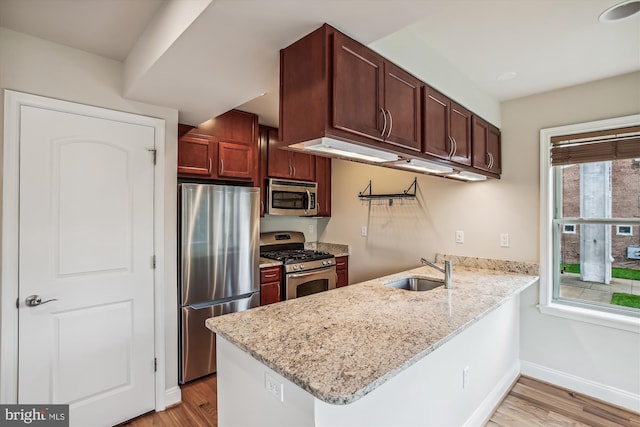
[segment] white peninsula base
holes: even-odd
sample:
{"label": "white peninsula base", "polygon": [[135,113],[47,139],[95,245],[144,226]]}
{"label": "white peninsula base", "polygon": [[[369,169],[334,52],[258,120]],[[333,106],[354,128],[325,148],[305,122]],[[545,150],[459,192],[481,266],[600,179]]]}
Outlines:
{"label": "white peninsula base", "polygon": [[[437,348],[360,399],[348,405],[336,405],[323,402],[263,364],[219,335],[217,339],[218,397],[218,417],[220,427],[272,426],[276,427],[331,426],[482,426],[519,375],[519,327],[520,297],[518,293],[496,308]],[[429,313],[425,313],[424,321],[429,323]]]}

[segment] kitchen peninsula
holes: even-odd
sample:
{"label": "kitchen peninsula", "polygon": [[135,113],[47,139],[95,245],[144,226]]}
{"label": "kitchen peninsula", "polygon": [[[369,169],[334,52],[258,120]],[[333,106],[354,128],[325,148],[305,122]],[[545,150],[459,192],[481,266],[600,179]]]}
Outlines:
{"label": "kitchen peninsula", "polygon": [[460,425],[482,422],[519,374],[519,293],[537,281],[537,266],[523,263],[454,257],[452,289],[437,288],[431,291],[417,292],[390,288],[383,284],[409,276],[416,276],[440,279],[441,273],[430,267],[422,267],[330,291],[208,320],[206,325],[218,334],[218,397],[219,425],[337,426],[342,425]]}

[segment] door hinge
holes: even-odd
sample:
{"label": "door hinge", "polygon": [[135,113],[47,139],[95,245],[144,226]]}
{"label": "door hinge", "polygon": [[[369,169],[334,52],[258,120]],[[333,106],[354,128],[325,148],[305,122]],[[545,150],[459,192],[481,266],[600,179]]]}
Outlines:
{"label": "door hinge", "polygon": [[157,358],[154,358],[154,372],[157,372]]}
{"label": "door hinge", "polygon": [[156,269],[156,257],[154,254],[151,258],[151,262],[153,270],[154,269]]}
{"label": "door hinge", "polygon": [[157,150],[155,149],[150,149],[147,151],[151,152],[152,156],[153,164],[156,165],[157,157]]}
{"label": "door hinge", "polygon": [[20,307],[20,300],[18,297],[16,300],[16,308],[19,309]]}

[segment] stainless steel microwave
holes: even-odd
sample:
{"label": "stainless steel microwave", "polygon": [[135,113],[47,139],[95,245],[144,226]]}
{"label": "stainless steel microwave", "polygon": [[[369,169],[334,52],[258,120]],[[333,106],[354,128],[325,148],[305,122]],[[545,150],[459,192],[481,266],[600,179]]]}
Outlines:
{"label": "stainless steel microwave", "polygon": [[313,182],[308,182],[277,179],[269,179],[267,186],[267,214],[272,215],[311,216],[317,215],[318,211],[317,200],[317,183]]}

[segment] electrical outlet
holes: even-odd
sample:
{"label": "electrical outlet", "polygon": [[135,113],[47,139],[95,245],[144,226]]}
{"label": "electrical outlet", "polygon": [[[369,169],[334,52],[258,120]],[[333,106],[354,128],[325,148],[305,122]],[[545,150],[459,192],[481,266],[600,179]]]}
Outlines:
{"label": "electrical outlet", "polygon": [[509,234],[507,233],[501,233],[500,236],[500,247],[504,247],[505,248],[509,247]]}
{"label": "electrical outlet", "polygon": [[464,390],[469,383],[469,366],[467,366],[463,369],[462,374],[462,387]]}
{"label": "electrical outlet", "polygon": [[367,235],[367,226],[362,226],[361,229],[361,235],[362,237],[366,237]]}
{"label": "electrical outlet", "polygon": [[313,233],[314,231],[314,226],[313,224],[309,224],[308,227],[308,229],[309,233]]}
{"label": "electrical outlet", "polygon": [[265,373],[265,388],[269,394],[273,396],[281,402],[284,402],[283,389],[283,384],[274,377],[268,373]]}
{"label": "electrical outlet", "polygon": [[455,232],[455,242],[458,243],[464,243],[464,231],[462,230],[458,230],[456,231]]}

